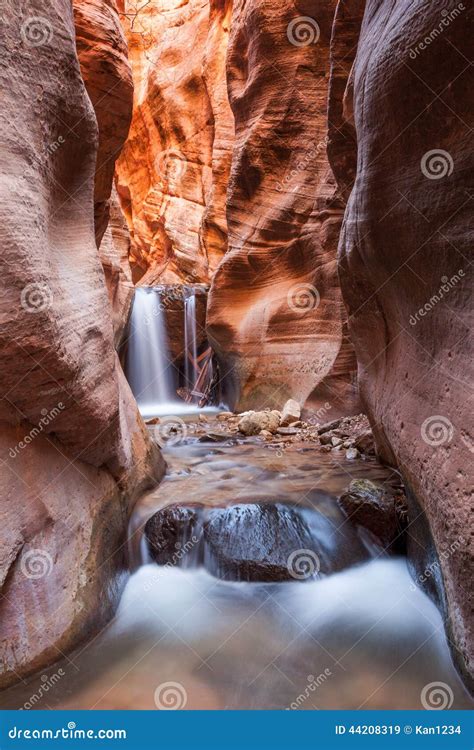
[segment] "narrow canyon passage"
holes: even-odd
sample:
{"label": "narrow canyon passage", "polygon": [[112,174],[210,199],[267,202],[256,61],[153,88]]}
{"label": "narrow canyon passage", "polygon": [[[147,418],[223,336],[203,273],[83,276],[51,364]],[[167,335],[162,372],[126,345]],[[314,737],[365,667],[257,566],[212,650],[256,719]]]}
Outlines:
{"label": "narrow canyon passage", "polygon": [[6,111],[0,121],[0,707],[19,709],[472,709],[474,681],[473,552],[472,293],[473,3],[377,0],[27,0],[4,0],[0,29],[0,81]]}

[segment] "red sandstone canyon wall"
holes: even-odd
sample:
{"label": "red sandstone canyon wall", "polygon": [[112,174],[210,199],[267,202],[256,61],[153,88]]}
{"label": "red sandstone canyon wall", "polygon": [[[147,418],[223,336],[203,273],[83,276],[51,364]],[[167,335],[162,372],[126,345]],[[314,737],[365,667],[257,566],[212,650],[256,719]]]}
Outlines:
{"label": "red sandstone canyon wall", "polygon": [[[415,0],[409,4],[375,0],[363,2],[340,2],[334,28],[329,151],[342,194],[349,197],[340,244],[340,279],[349,317],[349,331],[357,353],[361,391],[376,437],[381,457],[400,468],[410,492],[425,513],[437,549],[437,561],[425,581],[435,582],[446,612],[448,628],[457,661],[472,674],[474,638],[472,612],[473,547],[471,490],[472,484],[473,425],[468,413],[472,289],[470,278],[472,191],[469,186],[473,168],[472,46],[473,6],[454,2],[442,6]],[[426,562],[431,556],[417,504],[411,510],[412,555]]]}
{"label": "red sandstone canyon wall", "polygon": [[225,61],[231,6],[227,1],[192,0],[180,5],[173,5],[167,0],[152,0],[137,10],[137,3],[126,0],[122,17],[127,36],[134,83],[133,119],[128,140],[117,165],[117,188],[130,231],[131,239],[130,258],[134,281],[143,284],[208,282],[225,250],[226,240],[225,199],[233,135],[233,123],[225,86]]}
{"label": "red sandstone canyon wall", "polygon": [[208,308],[208,332],[230,386],[235,407],[279,407],[291,396],[303,404],[310,397],[314,404],[328,402],[333,414],[356,407],[357,396],[350,376],[356,364],[347,336],[337,274],[336,253],[343,208],[326,155],[329,48],[335,2],[317,3],[310,8],[271,0],[244,2],[237,0],[234,5],[227,61],[228,92],[235,120],[235,138],[227,197],[228,250],[213,279]]}
{"label": "red sandstone canyon wall", "polygon": [[164,471],[161,457],[149,441],[114,351],[112,317],[94,233],[94,189],[98,136],[96,117],[82,80],[76,51],[73,11],[67,0],[16,2],[6,0],[3,6],[1,80],[4,117],[1,124],[2,154],[0,182],[1,294],[0,456],[2,460],[0,503],[3,521],[0,555],[0,685],[4,685],[56,659],[105,623],[115,605],[124,568],[123,542],[129,508],[140,491],[157,481]]}

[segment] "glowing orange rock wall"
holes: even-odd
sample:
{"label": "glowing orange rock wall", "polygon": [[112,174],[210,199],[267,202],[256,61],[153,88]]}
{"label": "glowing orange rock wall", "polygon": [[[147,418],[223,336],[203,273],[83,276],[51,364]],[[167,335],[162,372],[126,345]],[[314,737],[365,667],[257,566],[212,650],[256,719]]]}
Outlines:
{"label": "glowing orange rock wall", "polygon": [[225,59],[230,18],[230,5],[224,2],[193,0],[184,4],[167,0],[153,0],[136,11],[136,3],[126,1],[122,18],[127,35],[135,89],[133,118],[129,138],[117,166],[117,188],[131,234],[130,257],[134,281],[141,284],[208,281],[225,251],[226,243],[225,199],[233,137],[233,121],[226,94]]}

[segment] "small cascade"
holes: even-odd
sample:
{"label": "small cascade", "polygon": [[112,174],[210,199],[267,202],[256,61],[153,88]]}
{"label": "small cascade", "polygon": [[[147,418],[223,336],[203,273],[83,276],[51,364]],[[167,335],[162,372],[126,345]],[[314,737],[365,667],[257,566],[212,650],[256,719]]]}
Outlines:
{"label": "small cascade", "polygon": [[133,393],[138,403],[142,415],[146,417],[172,410],[178,399],[176,393],[177,375],[170,358],[164,308],[162,304],[160,287],[145,287],[136,289],[131,313],[126,360],[126,374]]}
{"label": "small cascade", "polygon": [[164,415],[177,415],[195,411],[204,407],[212,409],[213,381],[212,351],[204,335],[204,323],[206,292],[203,286],[163,286],[139,287],[135,290],[124,357],[124,369],[133,393],[138,403],[141,414],[146,418]]}
{"label": "small cascade", "polygon": [[185,291],[184,306],[184,336],[185,350],[184,369],[185,387],[189,392],[191,401],[195,402],[198,398],[194,393],[196,382],[196,365],[198,357],[196,322],[196,295],[193,288]]}

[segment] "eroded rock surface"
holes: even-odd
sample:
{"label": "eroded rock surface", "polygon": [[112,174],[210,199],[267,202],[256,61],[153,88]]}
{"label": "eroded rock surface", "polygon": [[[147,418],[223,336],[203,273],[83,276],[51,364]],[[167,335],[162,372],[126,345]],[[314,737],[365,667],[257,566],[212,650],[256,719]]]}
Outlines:
{"label": "eroded rock surface", "polygon": [[274,408],[292,396],[302,405],[312,394],[315,405],[319,397],[349,411],[354,394],[349,375],[355,366],[352,351],[347,342],[336,264],[336,251],[343,207],[335,191],[335,183],[326,157],[327,93],[330,36],[335,2],[316,2],[306,14],[289,2],[238,2],[234,3],[227,64],[230,103],[235,117],[235,140],[227,200],[228,250],[213,279],[209,298],[208,333],[228,375],[232,403],[237,409]]}
{"label": "eroded rock surface", "polygon": [[0,612],[1,686],[57,658],[104,624],[117,600],[123,566],[123,539],[130,507],[139,492],[156,482],[163,472],[162,458],[149,441],[114,351],[112,319],[94,233],[94,183],[98,136],[96,119],[81,76],[76,50],[72,6],[65,0],[52,0],[47,7],[38,0],[29,0],[21,6],[9,0],[3,6],[1,78],[3,113],[1,125],[3,148],[0,175],[0,307],[2,367],[0,377],[0,457],[3,463],[0,497],[3,522],[0,555]]}
{"label": "eroded rock surface", "polygon": [[118,189],[131,234],[131,262],[135,281],[143,283],[207,282],[225,250],[227,229],[225,214],[225,201],[233,134],[233,120],[226,93],[225,62],[231,7],[230,2],[194,0],[174,6],[165,0],[152,0],[137,8],[137,3],[126,0],[123,18],[128,40],[135,87],[133,118],[129,138],[118,164]]}
{"label": "eroded rock surface", "polygon": [[127,45],[118,12],[117,0],[73,0],[77,50],[83,79],[96,114],[99,128],[99,143],[96,166],[94,198],[95,230],[97,245],[101,242],[109,220],[109,205],[116,160],[127,137],[132,115],[133,89],[131,70],[128,58]]}
{"label": "eroded rock surface", "polygon": [[[469,4],[448,3],[442,11],[436,3],[368,0],[360,26],[361,2],[339,3],[333,45],[336,64],[345,50],[358,50],[353,66],[334,64],[331,92],[335,126],[356,134],[356,142],[333,132],[330,158],[344,194],[350,193],[340,245],[340,275],[344,299],[348,309],[350,335],[357,351],[361,388],[381,457],[400,467],[411,498],[414,522],[408,527],[420,575],[427,564],[435,564],[438,596],[443,604],[457,662],[472,674],[474,663],[472,508],[472,425],[465,411],[468,395],[466,378],[470,368],[468,307],[471,299],[468,260],[471,253],[472,231],[468,229],[468,212],[473,209],[469,177],[473,170],[472,43],[473,10]],[[434,558],[417,504],[424,510],[437,549]]]}

